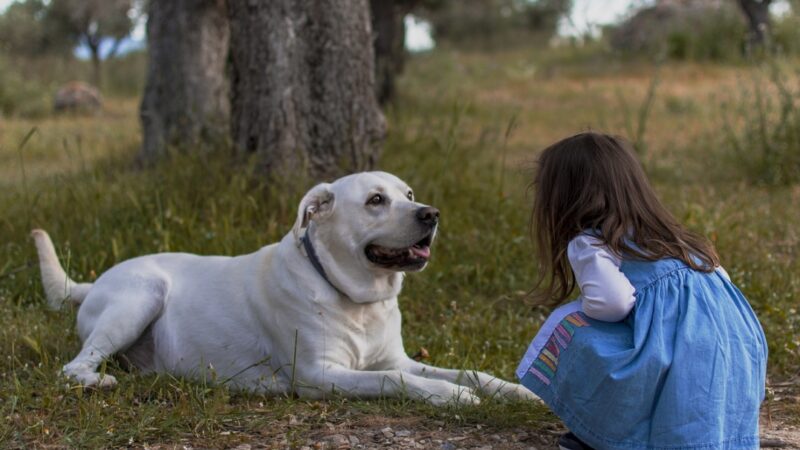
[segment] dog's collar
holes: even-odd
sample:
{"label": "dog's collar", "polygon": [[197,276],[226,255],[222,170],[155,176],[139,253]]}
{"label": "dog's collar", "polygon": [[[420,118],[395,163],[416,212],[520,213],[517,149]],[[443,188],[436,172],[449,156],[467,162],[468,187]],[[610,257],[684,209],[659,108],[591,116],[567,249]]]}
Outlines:
{"label": "dog's collar", "polygon": [[308,228],[300,239],[303,245],[309,260],[314,268],[323,279],[340,294],[344,295],[331,281],[328,277],[320,261],[309,236],[309,230]]}

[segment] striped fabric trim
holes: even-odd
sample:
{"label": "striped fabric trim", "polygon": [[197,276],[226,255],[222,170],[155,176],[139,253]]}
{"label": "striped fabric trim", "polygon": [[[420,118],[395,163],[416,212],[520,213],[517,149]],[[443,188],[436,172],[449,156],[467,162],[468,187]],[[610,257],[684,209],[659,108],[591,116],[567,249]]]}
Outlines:
{"label": "striped fabric trim", "polygon": [[567,348],[575,332],[578,328],[585,327],[590,325],[581,311],[575,311],[564,317],[554,330],[527,371],[535,376],[546,385],[549,385],[558,368],[559,356],[563,350]]}
{"label": "striped fabric trim", "polygon": [[[581,310],[581,303],[579,299],[560,307],[553,311],[541,326],[536,335],[527,349],[516,370],[517,377],[521,380],[528,372],[528,370],[544,348],[555,329],[565,317],[574,312]],[[558,356],[559,349],[557,346],[548,348],[554,356]]]}

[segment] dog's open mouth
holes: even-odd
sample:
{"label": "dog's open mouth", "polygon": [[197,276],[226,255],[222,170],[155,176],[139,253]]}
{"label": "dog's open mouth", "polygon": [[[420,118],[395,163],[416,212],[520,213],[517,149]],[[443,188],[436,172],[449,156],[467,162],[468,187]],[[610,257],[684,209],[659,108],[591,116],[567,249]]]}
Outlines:
{"label": "dog's open mouth", "polygon": [[428,261],[431,254],[430,247],[433,237],[433,233],[429,233],[426,237],[409,247],[401,248],[392,248],[371,244],[365,248],[365,253],[368,260],[375,264],[386,268],[399,269],[422,268]]}

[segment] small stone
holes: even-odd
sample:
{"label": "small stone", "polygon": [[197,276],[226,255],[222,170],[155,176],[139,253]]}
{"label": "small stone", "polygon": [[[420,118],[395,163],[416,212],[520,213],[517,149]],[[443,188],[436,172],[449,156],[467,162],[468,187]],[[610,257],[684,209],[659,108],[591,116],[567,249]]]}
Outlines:
{"label": "small stone", "polygon": [[441,446],[441,450],[456,450],[456,446],[453,443],[449,442],[443,442]]}
{"label": "small stone", "polygon": [[338,446],[345,445],[349,444],[349,441],[344,435],[340,434],[335,434],[330,436],[326,437],[326,440],[330,441],[332,445]]}
{"label": "small stone", "polygon": [[251,450],[251,445],[247,444],[241,444],[234,448],[234,450]]}
{"label": "small stone", "polygon": [[300,447],[300,450],[311,450],[313,449],[309,446],[304,446]]}
{"label": "small stone", "polygon": [[395,431],[395,435],[399,437],[407,437],[412,435],[411,431],[405,430],[400,430],[396,432]]}
{"label": "small stone", "polygon": [[349,443],[354,446],[360,443],[360,441],[355,435],[351,435],[349,436],[348,437]]}
{"label": "small stone", "polygon": [[495,434],[494,434],[490,436],[490,439],[496,441],[502,441],[502,439],[499,435]]}
{"label": "small stone", "polygon": [[390,438],[394,437],[394,434],[392,428],[388,427],[381,429],[381,432],[385,438]]}
{"label": "small stone", "polygon": [[461,441],[467,439],[467,437],[465,436],[458,436],[456,437],[452,437],[447,439],[452,442],[456,442]]}

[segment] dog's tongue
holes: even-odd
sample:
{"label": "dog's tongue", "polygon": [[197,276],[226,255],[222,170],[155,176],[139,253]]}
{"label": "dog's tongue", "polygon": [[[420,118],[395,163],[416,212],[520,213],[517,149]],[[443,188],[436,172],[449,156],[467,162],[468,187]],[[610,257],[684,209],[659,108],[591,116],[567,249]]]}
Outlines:
{"label": "dog's tongue", "polygon": [[426,246],[423,247],[419,246],[414,246],[410,248],[411,252],[416,256],[421,258],[428,259],[430,256],[430,247]]}

